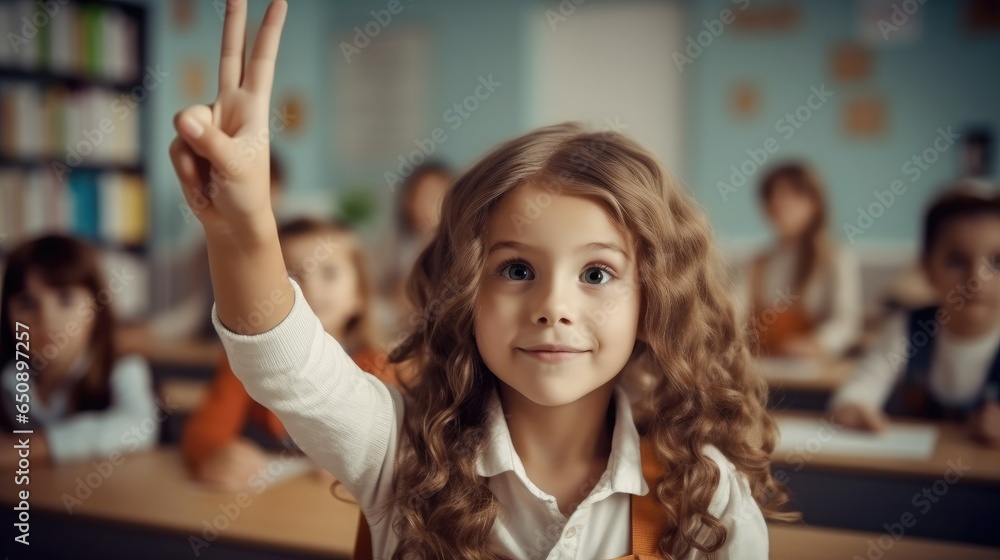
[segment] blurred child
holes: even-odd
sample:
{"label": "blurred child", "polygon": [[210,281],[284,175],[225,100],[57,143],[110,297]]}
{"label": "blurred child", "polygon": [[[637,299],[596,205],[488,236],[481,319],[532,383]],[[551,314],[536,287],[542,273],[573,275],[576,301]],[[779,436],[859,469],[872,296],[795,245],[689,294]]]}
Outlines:
{"label": "blurred child", "polygon": [[[150,368],[144,359],[136,355],[117,355],[113,338],[115,319],[109,304],[121,287],[113,284],[110,290],[101,271],[96,251],[81,241],[65,235],[47,235],[17,246],[8,257],[0,301],[0,385],[3,395],[3,420],[7,430],[31,428],[30,457],[33,465],[65,462],[152,448],[158,441],[159,424]],[[8,430],[0,450],[1,463],[10,464],[18,461]]]}
{"label": "blurred child", "polygon": [[[347,228],[331,223],[302,217],[279,228],[280,243],[289,275],[298,281],[312,310],[319,317],[325,331],[340,342],[359,366],[388,383],[396,383],[392,368],[386,366],[385,357],[376,350],[377,345],[370,319],[371,290],[366,264],[357,239]],[[182,440],[182,449],[185,460],[195,478],[232,491],[244,486],[250,476],[266,464],[265,448],[280,449],[282,445],[292,445],[283,426],[275,415],[251,399],[224,358],[208,398],[186,425]]]}
{"label": "blurred child", "polygon": [[[186,274],[180,276],[181,284],[178,288],[177,301],[166,310],[144,323],[120,326],[117,330],[118,346],[127,351],[143,352],[158,340],[186,340],[190,339],[216,341],[217,337],[210,318],[213,295],[206,247],[202,242],[191,251],[179,266],[184,267]],[[277,214],[280,207],[286,180],[284,164],[278,154],[271,148],[270,155],[272,163],[269,178],[271,207]],[[192,208],[191,212],[197,212],[198,208]],[[189,216],[186,220],[195,220]]]}
{"label": "blurred child", "polygon": [[452,170],[444,163],[431,161],[417,166],[403,182],[397,200],[396,220],[398,229],[392,242],[392,248],[386,256],[391,258],[390,262],[382,263],[386,270],[380,282],[381,293],[386,297],[378,302],[385,305],[378,309],[382,330],[391,336],[412,328],[408,321],[413,308],[406,295],[404,286],[405,278],[419,254],[428,244],[436,231],[440,219],[441,205],[444,195],[454,179]]}
{"label": "blurred child", "polygon": [[760,193],[764,208],[777,237],[775,245],[752,261],[749,272],[748,287],[752,326],[758,338],[761,354],[817,358],[842,354],[857,338],[861,325],[860,274],[858,263],[852,253],[831,241],[827,229],[827,206],[820,182],[813,170],[800,163],[790,163],[772,170],[764,179]]}
{"label": "blurred child", "polygon": [[1000,262],[1000,198],[952,190],[933,203],[925,218],[921,258],[921,265],[938,298],[938,305],[904,313],[889,319],[879,343],[862,363],[855,377],[840,389],[831,402],[833,420],[847,427],[877,431],[887,426],[887,417],[880,411],[884,408],[889,414],[930,418],[965,420],[972,437],[993,446],[1000,446],[1000,407],[997,403],[997,388],[1000,383],[1000,280],[995,276]]}

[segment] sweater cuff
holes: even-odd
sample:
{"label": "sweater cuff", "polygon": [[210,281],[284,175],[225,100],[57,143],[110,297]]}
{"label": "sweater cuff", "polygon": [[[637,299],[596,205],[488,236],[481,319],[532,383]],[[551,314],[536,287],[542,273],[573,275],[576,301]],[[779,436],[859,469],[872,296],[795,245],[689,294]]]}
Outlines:
{"label": "sweater cuff", "polygon": [[[250,335],[240,334],[230,330],[220,322],[214,302],[211,311],[212,323],[218,333],[234,372],[240,376],[251,374],[267,377],[275,373],[302,370],[308,361],[313,348],[321,348],[314,340],[323,334],[322,325],[307,303],[299,286],[293,279],[289,278],[293,291],[293,303],[288,315],[278,324],[266,332]],[[235,328],[240,329],[257,320],[263,315],[273,311],[274,303],[281,303],[283,296],[277,290],[272,299],[257,304],[257,309],[245,319],[240,319]]]}

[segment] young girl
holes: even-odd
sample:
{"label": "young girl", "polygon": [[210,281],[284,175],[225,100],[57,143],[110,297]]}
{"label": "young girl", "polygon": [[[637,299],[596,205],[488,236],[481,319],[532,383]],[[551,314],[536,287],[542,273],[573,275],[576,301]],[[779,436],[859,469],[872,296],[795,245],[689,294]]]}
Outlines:
{"label": "young girl", "polygon": [[[340,225],[302,217],[279,228],[281,249],[289,275],[298,282],[312,311],[319,317],[325,331],[337,340],[360,368],[377,376],[385,383],[396,384],[395,378],[383,355],[376,350],[378,344],[371,323],[371,289],[365,260],[358,240],[350,230]],[[223,360],[207,399],[186,425],[182,439],[182,454],[194,478],[232,491],[244,486],[251,475],[267,464],[263,448],[278,449],[287,444],[287,432],[274,414],[252,400],[234,374],[227,360]]]}
{"label": "young girl", "polygon": [[[634,553],[682,559],[700,550],[724,558],[765,559],[768,548],[763,512],[776,518],[787,493],[769,474],[769,456],[775,444],[775,422],[766,414],[764,382],[748,372],[749,351],[720,278],[721,268],[704,214],[648,153],[618,134],[588,134],[573,126],[548,127],[504,144],[460,177],[446,196],[437,234],[418,259],[407,287],[423,319],[391,358],[416,360],[420,375],[401,392],[359,369],[305,303],[299,284],[287,278],[267,201],[266,159],[241,159],[237,146],[246,137],[265,138],[269,92],[286,3],[278,0],[270,4],[247,68],[242,69],[245,5],[231,5],[224,25],[219,97],[213,105],[187,108],[174,119],[180,136],[172,145],[172,160],[187,196],[209,183],[208,168],[229,169],[228,183],[199,217],[206,229],[217,301],[212,315],[236,373],[252,397],[274,411],[304,452],[333,473],[358,501],[370,525],[375,558],[614,558]],[[651,510],[660,520],[649,533],[630,525],[631,513]],[[657,472],[643,473],[644,460],[658,467]]]}
{"label": "young girl", "polygon": [[861,364],[855,377],[837,392],[830,404],[833,420],[848,427],[878,431],[888,424],[882,409],[894,415],[964,420],[972,437],[988,445],[1000,447],[1000,405],[997,392],[1000,385],[1000,243],[1000,197],[951,190],[933,203],[925,218],[921,265],[937,296],[938,304],[893,316],[886,324],[881,340]]}
{"label": "young girl", "polygon": [[777,236],[776,245],[753,260],[749,267],[748,284],[752,326],[757,335],[760,350],[763,354],[808,357],[836,356],[844,352],[857,338],[861,325],[860,273],[857,261],[851,252],[834,244],[828,237],[826,203],[822,188],[814,171],[802,164],[790,163],[773,169],[764,179],[760,193],[763,205]]}
{"label": "young girl", "polygon": [[[6,428],[0,456],[6,464],[18,461],[9,430],[34,429],[30,439],[31,464],[56,463],[103,457],[151,448],[157,444],[160,415],[156,405],[150,367],[139,355],[117,356],[113,340],[115,320],[110,306],[115,294],[128,287],[106,283],[95,251],[80,240],[63,235],[47,235],[20,245],[9,254],[0,297],[0,385],[3,395],[3,420]],[[20,422],[18,404],[28,404],[27,423]],[[22,331],[29,333],[27,344],[20,344]],[[16,355],[17,350],[28,353],[28,360]]]}

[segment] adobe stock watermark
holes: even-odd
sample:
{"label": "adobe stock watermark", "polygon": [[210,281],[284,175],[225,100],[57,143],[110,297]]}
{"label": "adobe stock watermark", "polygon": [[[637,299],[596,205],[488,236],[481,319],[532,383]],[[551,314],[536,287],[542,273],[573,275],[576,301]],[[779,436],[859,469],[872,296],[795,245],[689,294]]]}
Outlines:
{"label": "adobe stock watermark", "polygon": [[158,87],[170,74],[157,65],[153,67],[147,66],[141,85],[133,87],[129,92],[120,95],[111,103],[111,110],[118,117],[114,120],[107,117],[102,118],[97,124],[96,128],[81,130],[82,139],[74,145],[66,144],[65,149],[66,154],[63,161],[53,161],[50,166],[57,179],[61,182],[88,158],[96,153],[101,145],[116,132],[117,124],[124,121],[139,104],[147,98],[150,92]]}
{"label": "adobe stock watermark", "polygon": [[551,9],[546,10],[545,15],[547,21],[551,29],[555,30],[558,24],[565,22],[571,16],[575,13],[577,7],[585,3],[587,0],[561,0],[555,10]]}
{"label": "adobe stock watermark", "polygon": [[247,486],[253,493],[243,490],[238,493],[232,501],[218,505],[219,513],[213,516],[210,520],[206,519],[202,521],[202,529],[200,535],[188,535],[188,542],[195,557],[199,557],[203,550],[208,548],[218,539],[222,532],[226,531],[241,515],[243,511],[251,506],[254,497],[263,493],[267,488],[281,477],[288,465],[295,461],[296,455],[287,447],[280,452],[278,457],[270,461],[256,472],[250,475],[247,480]]}
{"label": "adobe stock watermark", "polygon": [[[718,17],[710,20],[706,19],[702,21],[703,30],[699,32],[694,36],[688,35],[686,39],[684,52],[673,51],[672,58],[679,73],[684,72],[684,66],[691,64],[709,47],[713,44],[716,39],[721,36],[727,25],[732,24],[736,18],[735,12],[729,8],[725,8],[720,12]],[[750,4],[750,0],[730,0],[737,5],[740,11],[744,11]]]}
{"label": "adobe stock watermark", "polygon": [[74,510],[90,498],[113,474],[117,468],[126,462],[129,453],[133,453],[145,446],[153,445],[159,433],[159,426],[168,419],[170,415],[179,408],[168,396],[164,402],[157,397],[154,414],[133,425],[120,435],[119,442],[124,451],[112,451],[105,460],[91,462],[92,471],[85,475],[76,477],[76,486],[72,493],[64,492],[60,498],[68,514],[72,515]]}
{"label": "adobe stock watermark", "polygon": [[[876,190],[872,193],[875,199],[865,208],[861,206],[857,207],[858,215],[854,223],[848,222],[843,223],[844,233],[850,243],[855,244],[856,239],[861,236],[873,225],[875,220],[883,215],[895,204],[896,199],[906,193],[907,185],[900,179],[895,179],[890,184],[888,190]],[[909,178],[910,183],[914,183],[946,152],[951,149],[960,135],[953,132],[949,125],[946,129],[940,126],[937,130],[937,135],[930,146],[905,161],[901,167],[901,172]]]}
{"label": "adobe stock watermark", "polygon": [[926,0],[903,0],[903,1],[892,5],[889,21],[881,18],[877,21],[877,27],[884,40],[889,40],[891,33],[897,32],[910,21],[911,17],[925,4]]}
{"label": "adobe stock watermark", "polygon": [[[953,485],[959,482],[966,473],[971,470],[970,466],[962,464],[962,459],[947,461],[948,469],[942,477],[912,496],[910,504],[922,515],[926,515],[948,492]],[[886,552],[893,548],[898,541],[903,538],[907,531],[916,525],[918,518],[912,511],[904,511],[897,520],[883,525],[886,533],[867,541],[868,547],[864,556],[856,554],[851,560],[880,560]]]}
{"label": "adobe stock watermark", "polygon": [[[729,196],[735,193],[769,160],[770,156],[778,152],[781,147],[779,140],[773,136],[763,140],[761,147],[749,148],[745,152],[749,157],[739,163],[730,166],[731,173],[728,182],[720,180],[716,184],[717,189],[723,201],[727,201]],[[819,86],[812,86],[804,103],[777,120],[774,125],[774,130],[782,135],[784,141],[790,140],[802,126],[812,118],[816,112],[823,108],[834,94],[823,83]]]}
{"label": "adobe stock watermark", "polygon": [[237,139],[237,150],[239,157],[227,162],[226,169],[220,170],[213,166],[209,169],[209,180],[203,189],[194,192],[194,206],[189,205],[186,201],[178,204],[178,208],[186,224],[196,219],[197,214],[209,206],[212,200],[225,188],[229,186],[233,175],[238,174],[246,163],[252,161],[262,153],[268,153],[271,140],[276,132],[282,132],[291,121],[292,115],[288,111],[286,106],[279,109],[273,107],[267,127],[262,129],[257,133],[244,136]]}
{"label": "adobe stock watermark", "polygon": [[370,10],[372,18],[362,26],[354,26],[355,34],[351,42],[341,41],[339,47],[347,63],[352,63],[352,57],[361,54],[362,50],[371,44],[372,40],[379,36],[384,28],[392,22],[393,18],[404,10],[404,6],[400,0],[389,0],[385,8],[378,10]]}
{"label": "adobe stock watermark", "polygon": [[[448,138],[447,132],[441,127],[435,127],[428,137],[415,139],[414,143],[417,148],[406,155],[398,155],[398,164],[396,170],[386,170],[383,175],[390,192],[394,192],[398,185],[418,166],[427,161]],[[443,112],[442,119],[452,131],[457,131],[470,116],[479,109],[482,103],[488,100],[503,83],[494,80],[492,73],[485,76],[478,76],[478,82],[470,95],[455,103]]]}
{"label": "adobe stock watermark", "polygon": [[9,22],[9,28],[14,29],[17,23],[21,23],[20,34],[12,30],[6,32],[6,37],[14,53],[18,54],[21,48],[38,36],[42,29],[46,27],[60,12],[62,7],[68,5],[70,0],[36,0],[33,4],[39,8],[29,16],[22,16],[20,22]]}

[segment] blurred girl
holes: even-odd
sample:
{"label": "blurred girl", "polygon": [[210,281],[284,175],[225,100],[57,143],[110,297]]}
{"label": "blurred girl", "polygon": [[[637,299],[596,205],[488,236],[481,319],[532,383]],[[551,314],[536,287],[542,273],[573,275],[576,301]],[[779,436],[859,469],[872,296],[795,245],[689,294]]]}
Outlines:
{"label": "blurred girl", "polygon": [[[117,356],[113,338],[115,320],[110,304],[115,294],[127,286],[105,283],[96,252],[82,241],[63,235],[47,235],[18,246],[9,254],[0,297],[0,385],[3,395],[3,420],[7,429],[0,454],[5,462],[16,462],[9,429],[32,429],[30,454],[33,464],[66,462],[148,449],[158,443],[159,419],[150,369],[145,360],[136,355]],[[18,404],[28,404],[27,422],[22,421]],[[27,361],[15,352],[27,352]]]}
{"label": "blurred girl", "polygon": [[886,427],[888,421],[882,410],[894,415],[942,419],[964,420],[972,437],[992,446],[1000,445],[1000,304],[1000,197],[952,190],[934,202],[926,215],[920,263],[936,294],[938,303],[930,307],[899,313],[887,322],[880,341],[861,364],[855,377],[841,388],[831,401],[832,417],[838,423],[853,428],[878,431]]}
{"label": "blurred girl", "polygon": [[[402,392],[360,369],[310,308],[297,281],[286,277],[267,194],[265,157],[233,164],[240,143],[266,122],[279,39],[288,5],[278,0],[269,5],[250,60],[244,69],[245,3],[234,4],[225,16],[219,90],[215,104],[189,107],[177,114],[171,156],[186,198],[204,188],[210,168],[235,170],[199,218],[205,228],[216,297],[212,318],[236,374],[252,397],[276,413],[297,444],[355,496],[371,528],[374,558],[520,559],[551,556],[609,558],[643,554],[685,559],[697,551],[732,560],[768,557],[766,517],[789,518],[776,510],[788,497],[769,469],[777,428],[765,409],[766,385],[750,371],[749,352],[723,281],[721,264],[704,212],[648,152],[618,133],[592,134],[571,125],[543,128],[503,144],[462,175],[446,194],[438,231],[417,260],[406,287],[421,318],[391,360],[414,359],[420,373]],[[257,311],[270,295],[275,303],[270,314]]]}
{"label": "blurred girl", "polygon": [[792,163],[775,168],[765,178],[760,192],[764,209],[777,237],[775,245],[750,263],[748,284],[752,327],[756,334],[761,354],[806,357],[839,356],[857,339],[861,325],[860,273],[857,261],[850,251],[835,244],[829,237],[827,230],[827,206],[820,182],[813,171],[802,164]]}
{"label": "blurred girl", "polygon": [[[391,367],[387,367],[385,356],[378,351],[370,313],[371,289],[366,263],[357,238],[345,226],[302,217],[279,228],[282,252],[289,275],[298,281],[313,312],[319,317],[325,332],[336,338],[359,366],[387,383],[396,384]],[[251,399],[233,373],[228,361],[224,358],[207,399],[186,425],[182,439],[182,452],[192,475],[197,479],[232,491],[246,485],[249,477],[266,464],[265,449],[273,450],[292,445],[283,426],[275,415]]]}

